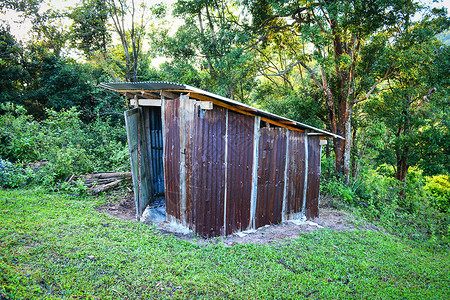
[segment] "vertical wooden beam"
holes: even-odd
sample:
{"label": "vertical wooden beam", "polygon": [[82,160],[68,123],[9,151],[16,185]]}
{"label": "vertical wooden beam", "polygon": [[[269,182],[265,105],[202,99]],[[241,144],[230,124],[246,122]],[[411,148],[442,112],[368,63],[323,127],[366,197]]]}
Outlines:
{"label": "vertical wooden beam", "polygon": [[282,221],[287,221],[288,217],[286,213],[287,199],[289,180],[288,176],[289,164],[289,135],[290,131],[291,130],[287,129],[286,134],[286,156],[284,174],[284,188],[283,193],[282,214]]}
{"label": "vertical wooden beam", "polygon": [[[139,197],[138,200],[137,207],[140,207],[140,201],[142,201],[142,184],[141,179],[142,181],[141,166],[141,129],[142,131],[141,124],[141,117],[142,111],[141,109],[138,113],[137,118],[137,147],[138,167],[138,193]],[[137,99],[138,99],[136,94],[134,98],[136,102],[137,103],[135,107],[139,109],[139,105]],[[137,214],[137,219],[138,223],[140,220],[140,216],[138,212]]]}
{"label": "vertical wooden beam", "polygon": [[[164,189],[164,193],[166,196],[167,186],[167,178],[165,161],[166,141],[166,136],[165,109],[165,100],[164,96],[161,95],[161,115],[162,135],[162,141],[163,153],[162,157],[163,165],[163,169]],[[167,208],[166,210],[166,219],[168,219]]]}
{"label": "vertical wooden beam", "polygon": [[180,148],[181,153],[180,156],[180,220],[183,225],[187,226],[186,213],[186,160],[185,156],[186,150],[186,113],[188,97],[185,95],[181,95],[180,98],[179,112]]}
{"label": "vertical wooden beam", "polygon": [[250,212],[250,216],[249,229],[255,229],[255,217],[257,201],[258,168],[259,154],[259,149],[260,127],[261,117],[257,116],[255,117],[254,128],[253,160],[252,173],[252,182],[251,195]]}
{"label": "vertical wooden beam", "polygon": [[308,168],[309,168],[308,164],[309,160],[308,138],[308,130],[305,130],[305,139],[304,146],[305,156],[304,154],[305,160],[305,172],[304,181],[303,200],[302,215],[304,219],[306,216],[306,211],[307,193],[308,173]]}
{"label": "vertical wooden beam", "polygon": [[226,113],[225,118],[225,129],[226,127],[225,134],[225,142],[224,157],[225,173],[224,178],[225,176],[224,193],[224,217],[223,234],[226,234],[227,222],[227,186],[228,166],[228,126],[229,110],[225,109]]}
{"label": "vertical wooden beam", "polygon": [[146,143],[144,146],[147,151],[147,156],[148,160],[145,166],[148,175],[147,177],[148,183],[147,185],[149,189],[150,199],[153,203],[155,196],[155,188],[153,182],[154,178],[155,170],[153,170],[153,157],[151,149],[152,146],[150,122],[150,112],[148,107],[142,107],[142,112],[144,124],[144,135]]}

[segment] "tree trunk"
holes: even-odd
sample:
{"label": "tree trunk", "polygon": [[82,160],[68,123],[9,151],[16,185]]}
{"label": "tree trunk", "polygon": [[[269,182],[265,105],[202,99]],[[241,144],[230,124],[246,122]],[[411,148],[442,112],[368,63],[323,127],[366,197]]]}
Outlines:
{"label": "tree trunk", "polygon": [[341,98],[339,102],[339,121],[337,125],[336,133],[344,138],[344,140],[335,138],[334,141],[335,145],[336,167],[336,171],[344,176],[344,182],[348,185],[350,181],[350,163],[351,141],[351,105],[347,99],[343,99]]}
{"label": "tree trunk", "polygon": [[397,163],[396,178],[399,182],[401,186],[400,193],[399,193],[401,197],[404,197],[404,189],[406,185],[407,175],[408,170],[409,166],[408,164],[408,160],[406,156],[400,155],[397,154]]}
{"label": "tree trunk", "polygon": [[406,157],[404,156],[397,156],[397,166],[396,179],[403,183],[404,184],[406,184],[407,173],[409,166],[407,162],[408,161]]}

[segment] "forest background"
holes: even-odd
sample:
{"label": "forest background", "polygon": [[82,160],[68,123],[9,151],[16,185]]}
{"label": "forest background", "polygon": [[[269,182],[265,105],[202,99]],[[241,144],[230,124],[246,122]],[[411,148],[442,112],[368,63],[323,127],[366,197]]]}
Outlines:
{"label": "forest background", "polygon": [[[126,99],[97,87],[100,82],[123,81],[169,81],[192,85],[343,136],[345,140],[331,139],[324,150],[322,162],[321,194],[337,207],[356,210],[366,218],[401,236],[439,248],[448,248],[450,229],[450,105],[449,92],[450,52],[449,21],[447,9],[408,0],[331,1],[211,0],[179,0],[169,4],[136,0],[83,0],[59,10],[51,8],[40,0],[0,1],[2,14],[13,12],[32,27],[25,38],[16,36],[6,20],[0,26],[0,187],[5,188],[21,188],[27,185],[38,185],[50,190],[60,190],[80,193],[86,190],[81,183],[74,186],[65,182],[72,174],[129,169],[123,113],[128,107]],[[44,160],[48,163],[35,170],[31,163]]]}

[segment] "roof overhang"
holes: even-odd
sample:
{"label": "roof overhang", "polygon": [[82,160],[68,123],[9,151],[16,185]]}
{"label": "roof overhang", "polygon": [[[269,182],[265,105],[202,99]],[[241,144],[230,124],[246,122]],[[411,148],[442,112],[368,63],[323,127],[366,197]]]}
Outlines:
{"label": "roof overhang", "polygon": [[136,97],[143,98],[149,98],[158,99],[162,97],[169,98],[175,98],[182,94],[187,94],[191,98],[206,101],[211,101],[216,105],[235,110],[245,114],[259,116],[279,126],[293,129],[308,130],[309,134],[344,139],[340,136],[315,127],[299,122],[259,109],[250,106],[234,100],[215,94],[191,86],[175,83],[150,81],[148,82],[126,82],[100,83],[99,87],[118,92],[130,98]]}

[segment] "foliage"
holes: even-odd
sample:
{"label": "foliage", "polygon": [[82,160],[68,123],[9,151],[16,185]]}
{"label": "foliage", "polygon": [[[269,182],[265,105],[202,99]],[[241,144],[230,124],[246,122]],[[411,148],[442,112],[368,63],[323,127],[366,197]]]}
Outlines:
{"label": "foliage", "polygon": [[450,213],[450,176],[446,175],[437,175],[439,176],[426,177],[426,184],[424,188],[426,191],[432,195],[433,199],[432,205],[437,209],[442,212],[446,213]]}
{"label": "foliage", "polygon": [[266,83],[260,85],[252,91],[252,96],[263,109],[267,110],[279,115],[319,128],[323,127],[327,117],[327,112],[324,107],[316,104],[321,97],[314,88],[309,87],[296,91],[284,86],[276,88]]}
{"label": "foliage", "polygon": [[7,29],[0,25],[0,104],[11,101],[19,96],[20,92],[20,84],[22,77],[26,75],[21,64],[22,62],[23,47],[15,39],[11,34],[8,27]]}
{"label": "foliage", "polygon": [[78,7],[74,8],[69,14],[69,16],[73,21],[73,22],[70,28],[71,32],[71,42],[73,46],[83,51],[86,57],[90,58],[93,52],[98,51],[106,54],[107,46],[111,39],[111,34],[108,30],[107,26],[108,10],[106,0],[83,0]]}
{"label": "foliage", "polygon": [[0,115],[0,142],[0,156],[14,162],[19,161],[29,162],[41,159],[41,150],[44,145],[43,141],[43,137],[40,124],[34,120],[31,116],[25,115],[25,111],[23,107],[14,105],[10,103],[6,103],[1,105],[0,109],[4,111],[4,115]]}
{"label": "foliage", "polygon": [[17,164],[13,164],[7,161],[0,158],[0,189],[5,188],[16,188],[23,187],[29,183],[34,179],[35,175],[33,171],[29,168],[23,168]]}
{"label": "foliage", "polygon": [[414,248],[395,237],[382,232],[362,231],[339,232],[328,230],[321,230],[279,243],[267,245],[249,244],[231,246],[190,243],[169,235],[161,233],[146,224],[122,221],[96,211],[94,207],[108,200],[89,197],[77,197],[61,194],[47,194],[39,190],[17,190],[0,193],[1,209],[8,212],[0,215],[0,257],[0,295],[7,298],[62,298],[95,296],[104,299],[110,298],[183,299],[203,298],[238,299],[279,299],[306,298],[310,295],[322,299],[359,298],[446,298],[448,291],[449,256],[447,252],[430,251],[425,248]]}
{"label": "foliage", "polygon": [[447,196],[448,186],[448,177],[433,177],[425,180],[421,170],[414,168],[410,170],[405,186],[401,185],[396,179],[394,169],[387,165],[382,165],[375,171],[365,166],[359,179],[350,186],[345,185],[342,178],[335,175],[328,176],[325,171],[322,176],[321,193],[323,198],[330,199],[333,206],[343,209],[349,209],[360,216],[398,236],[406,239],[413,243],[429,246],[433,248],[446,248],[450,243],[450,214],[448,210],[448,200]]}
{"label": "foliage", "polygon": [[198,81],[199,87],[236,100],[246,101],[246,94],[257,84],[254,80],[255,69],[252,63],[252,55],[243,49],[248,41],[248,34],[242,31],[237,24],[228,20],[240,18],[233,10],[228,7],[229,3],[223,3],[208,1],[182,1],[175,3],[174,16],[183,18],[184,22],[172,36],[168,29],[158,30],[152,41],[155,50],[172,60],[165,63],[162,69],[171,69],[170,75],[180,73],[200,76],[191,78],[181,77],[189,82]]}
{"label": "foliage", "polygon": [[73,108],[57,112],[53,110],[46,110],[47,118],[40,122],[35,121],[31,116],[23,114],[23,108],[5,104],[2,108],[10,110],[5,114],[0,116],[0,128],[4,129],[0,133],[1,144],[0,149],[0,156],[15,162],[32,162],[45,159],[49,162],[37,171],[36,181],[44,185],[50,185],[66,179],[73,174],[82,174],[94,171],[109,170],[123,170],[128,169],[128,151],[126,146],[125,133],[123,124],[113,125],[110,118],[105,120],[99,116],[95,121],[88,125],[84,124],[80,118],[80,112]]}

